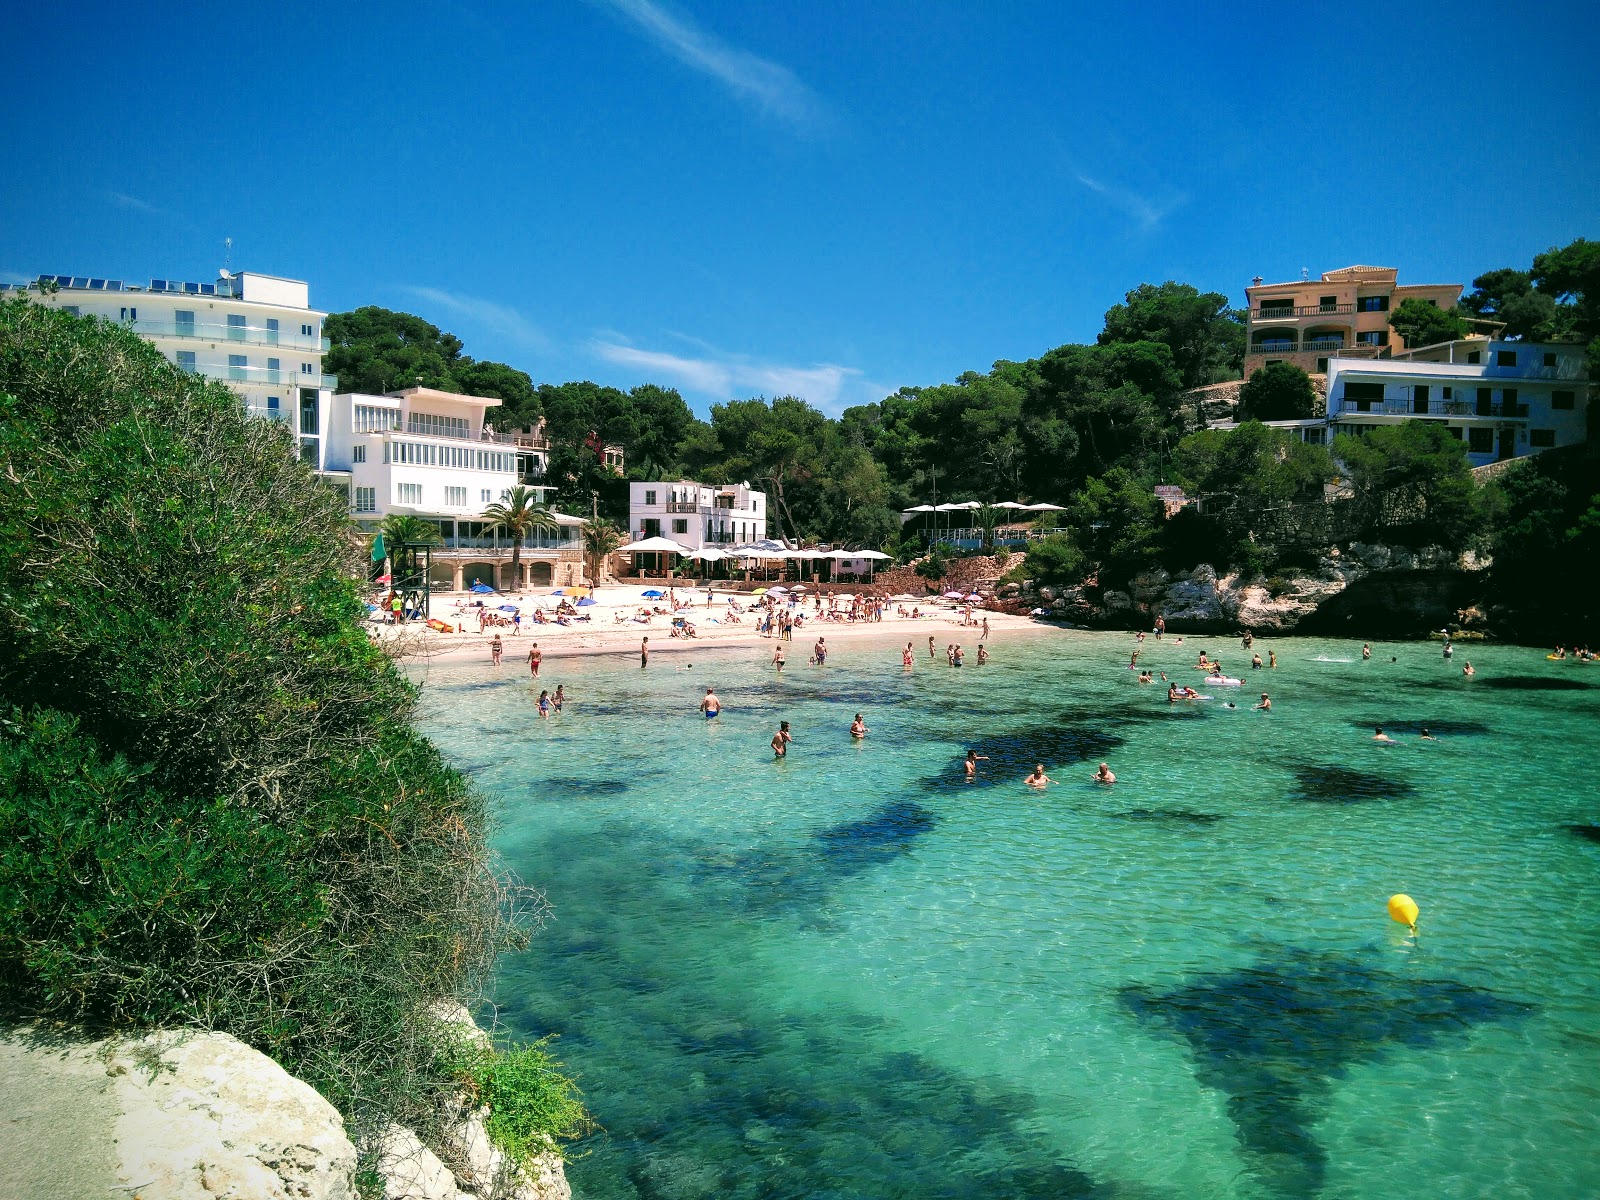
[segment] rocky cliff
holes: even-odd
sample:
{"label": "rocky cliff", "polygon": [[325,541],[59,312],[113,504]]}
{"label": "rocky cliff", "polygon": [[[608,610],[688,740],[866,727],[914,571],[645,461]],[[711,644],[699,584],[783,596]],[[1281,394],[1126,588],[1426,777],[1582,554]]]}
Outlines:
{"label": "rocky cliff", "polygon": [[1434,546],[1411,550],[1355,542],[1344,548],[1330,548],[1312,571],[1288,572],[1266,579],[1219,573],[1207,563],[1173,575],[1159,569],[1136,576],[1126,590],[1080,587],[1038,590],[1037,596],[1049,615],[1084,625],[1146,628],[1159,614],[1174,632],[1226,632],[1245,628],[1262,634],[1335,634],[1347,632],[1369,638],[1421,636],[1443,627],[1481,629],[1485,618],[1477,606],[1489,562],[1469,552],[1458,555]]}
{"label": "rocky cliff", "polygon": [[[358,1154],[337,1111],[311,1087],[289,1075],[277,1063],[224,1033],[165,1030],[140,1037],[97,1040],[63,1037],[25,1026],[0,1036],[0,1094],[7,1096],[8,1120],[0,1124],[0,1195],[9,1200],[59,1200],[63,1197],[123,1195],[146,1200],[346,1200],[381,1194],[388,1200],[571,1200],[560,1157],[547,1153],[525,1173],[488,1143],[484,1112],[461,1105],[440,1144],[430,1149],[410,1130],[391,1126],[380,1145],[375,1176],[358,1188]],[[438,1009],[441,1019],[471,1026],[471,1036],[484,1037],[464,1008],[452,1005]]]}

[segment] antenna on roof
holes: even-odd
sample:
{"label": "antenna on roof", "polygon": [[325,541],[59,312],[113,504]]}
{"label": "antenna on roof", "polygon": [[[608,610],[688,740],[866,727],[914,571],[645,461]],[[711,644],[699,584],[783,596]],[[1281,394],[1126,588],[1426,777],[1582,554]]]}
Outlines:
{"label": "antenna on roof", "polygon": [[225,237],[225,263],[224,274],[231,274],[231,253],[232,241],[231,237]]}
{"label": "antenna on roof", "polygon": [[1309,280],[1309,269],[1303,266],[1301,269],[1301,280],[1304,282]]}

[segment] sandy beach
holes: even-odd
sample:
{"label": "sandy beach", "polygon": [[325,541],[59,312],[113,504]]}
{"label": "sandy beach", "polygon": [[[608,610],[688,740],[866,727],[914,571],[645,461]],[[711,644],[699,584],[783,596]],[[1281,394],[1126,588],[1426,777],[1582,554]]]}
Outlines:
{"label": "sandy beach", "polygon": [[[368,627],[396,657],[451,661],[487,658],[493,635],[500,634],[507,662],[524,657],[536,641],[544,658],[599,654],[637,654],[643,638],[648,637],[651,654],[703,648],[749,646],[774,640],[756,631],[761,614],[746,609],[764,599],[747,592],[713,591],[709,607],[705,589],[676,589],[673,594],[680,606],[676,614],[694,624],[696,637],[673,636],[673,614],[667,597],[646,597],[644,586],[606,585],[593,592],[594,603],[576,610],[590,619],[559,625],[549,618],[563,597],[544,590],[519,594],[436,597],[432,606],[433,616],[458,630],[439,633],[418,620],[397,626],[372,622]],[[790,610],[806,617],[795,629],[791,654],[810,653],[810,646],[820,635],[831,643],[858,638],[902,636],[923,646],[931,634],[941,650],[946,643],[959,642],[973,656],[987,617],[991,636],[1048,633],[1056,628],[1024,617],[988,611],[975,604],[970,609],[971,624],[962,625],[968,606],[931,598],[887,601],[881,621],[831,619],[817,617],[814,600],[807,599]],[[513,607],[523,615],[519,631],[510,626],[491,626],[478,633],[476,601],[490,612],[509,619],[514,614],[502,608]],[[735,599],[739,621],[729,620],[729,597]],[[537,609],[547,616],[546,624],[530,618]]]}

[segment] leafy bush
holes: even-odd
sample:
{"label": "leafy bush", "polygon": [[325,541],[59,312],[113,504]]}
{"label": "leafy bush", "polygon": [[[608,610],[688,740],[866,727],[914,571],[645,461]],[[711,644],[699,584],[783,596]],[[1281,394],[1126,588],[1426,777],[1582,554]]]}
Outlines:
{"label": "leafy bush", "polygon": [[462,1039],[450,1046],[441,1060],[445,1070],[455,1077],[473,1106],[487,1105],[491,1111],[486,1126],[491,1141],[520,1165],[526,1166],[534,1159],[547,1152],[561,1153],[561,1142],[584,1136],[595,1128],[575,1083],[561,1072],[561,1065],[547,1053],[551,1038],[500,1050],[474,1038]]}
{"label": "leafy bush", "polygon": [[1046,586],[1063,586],[1081,582],[1085,575],[1086,557],[1067,535],[1055,535],[1030,542],[1021,568],[1026,577]]}
{"label": "leafy bush", "polygon": [[409,724],[417,692],[359,630],[353,530],[339,497],[294,458],[292,439],[281,424],[250,419],[226,386],[180,372],[130,331],[19,299],[0,304],[0,696],[0,987],[16,1003],[46,1017],[128,1024],[189,1024],[224,1030],[263,1050],[318,1088],[352,1119],[357,1135],[392,1117],[426,1130],[434,1101],[454,1085],[437,1071],[429,1002],[473,990],[498,951],[518,938],[487,850],[485,802]]}
{"label": "leafy bush", "polygon": [[1316,415],[1317,396],[1308,374],[1297,366],[1284,362],[1271,362],[1253,372],[1239,392],[1240,420],[1262,421],[1306,419]]}
{"label": "leafy bush", "polygon": [[948,572],[948,564],[938,551],[934,551],[915,565],[914,570],[917,575],[930,583],[936,584],[944,578]]}

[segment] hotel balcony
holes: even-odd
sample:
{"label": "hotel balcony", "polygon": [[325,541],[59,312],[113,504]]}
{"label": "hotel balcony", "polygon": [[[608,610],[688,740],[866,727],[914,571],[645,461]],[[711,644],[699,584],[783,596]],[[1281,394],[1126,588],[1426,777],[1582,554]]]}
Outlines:
{"label": "hotel balcony", "polygon": [[686,514],[696,514],[700,512],[700,505],[695,501],[668,501],[665,505],[665,511],[669,513]]}
{"label": "hotel balcony", "polygon": [[1341,400],[1330,406],[1329,416],[1369,415],[1374,416],[1420,416],[1453,418],[1528,419],[1530,406],[1521,403],[1481,402],[1474,400],[1432,400],[1419,403],[1407,398],[1393,398],[1380,401],[1359,401]]}
{"label": "hotel balcony", "polygon": [[172,338],[219,343],[229,343],[300,351],[327,352],[331,349],[330,338],[308,336],[256,326],[231,325],[206,322],[183,322],[140,319],[122,324],[144,337],[155,339]]}
{"label": "hotel balcony", "polygon": [[262,367],[226,365],[197,367],[194,372],[218,379],[258,386],[280,386],[325,389],[334,391],[338,390],[338,376],[330,374],[307,373]]}
{"label": "hotel balcony", "polygon": [[1337,354],[1342,357],[1359,358],[1377,357],[1386,347],[1363,344],[1349,345],[1343,338],[1329,337],[1319,337],[1297,341],[1293,339],[1284,339],[1256,342],[1249,347],[1248,354],[1254,356],[1268,355],[1272,356],[1299,353]]}
{"label": "hotel balcony", "polygon": [[1297,319],[1307,317],[1338,315],[1351,315],[1354,311],[1354,304],[1348,304],[1293,306],[1286,305],[1278,307],[1264,306],[1250,311],[1249,315],[1252,323]]}

